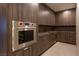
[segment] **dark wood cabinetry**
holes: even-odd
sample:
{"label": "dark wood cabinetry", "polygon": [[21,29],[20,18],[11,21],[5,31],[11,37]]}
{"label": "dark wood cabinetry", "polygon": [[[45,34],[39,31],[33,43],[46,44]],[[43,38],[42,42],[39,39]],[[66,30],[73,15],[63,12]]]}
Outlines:
{"label": "dark wood cabinetry", "polygon": [[64,11],[56,12],[55,17],[56,15],[55,19],[56,17],[56,25],[61,26],[69,26],[76,25],[76,9],[69,9],[71,10]]}
{"label": "dark wood cabinetry", "polygon": [[58,31],[57,34],[57,39],[56,37],[57,41],[62,42],[73,44],[76,44],[76,32],[68,31]]}
{"label": "dark wood cabinetry", "polygon": [[51,11],[50,12],[50,25],[55,26],[55,13]]}
{"label": "dark wood cabinetry", "polygon": [[[41,25],[55,25],[55,15],[53,11],[51,11],[51,9],[47,6],[44,4],[39,4],[39,8],[38,17],[38,24]],[[51,12],[52,12],[52,13],[51,14]]]}
{"label": "dark wood cabinetry", "polygon": [[19,14],[18,4],[12,3],[14,4],[8,4],[9,8],[9,17],[14,20],[18,20],[19,15],[18,12]]}
{"label": "dark wood cabinetry", "polygon": [[12,19],[25,21],[32,22],[36,23],[37,22],[38,12],[37,13],[38,9],[38,4],[27,3],[26,5],[26,3],[22,4],[23,3],[17,3],[19,4],[13,3],[15,4],[9,4],[9,17],[12,17]]}
{"label": "dark wood cabinetry", "polygon": [[23,6],[23,18],[25,21],[29,21],[32,22],[37,23],[37,18],[38,20],[37,16],[38,18],[38,4],[26,3],[28,4],[24,3]]}
{"label": "dark wood cabinetry", "polygon": [[37,42],[36,43],[31,45],[31,46],[24,48],[14,52],[13,53],[14,56],[39,56],[44,52],[50,47],[54,44],[56,43],[56,38],[55,40],[56,36],[55,37],[56,33],[54,32],[46,34],[42,35],[44,36],[39,36]]}
{"label": "dark wood cabinetry", "polygon": [[33,55],[32,50],[33,52],[32,47],[33,46],[28,46],[30,47],[26,47],[22,49],[20,49],[18,50],[13,52],[13,54],[12,52],[13,56],[32,56]]}
{"label": "dark wood cabinetry", "polygon": [[[38,47],[39,51],[38,52],[40,56],[43,52],[44,52],[50,47],[54,44],[56,43],[55,34],[53,33],[49,33],[42,36],[39,36],[38,40],[39,44],[38,42],[39,46]],[[55,36],[52,36],[53,35]]]}
{"label": "dark wood cabinetry", "polygon": [[[59,26],[70,26],[76,25],[76,16],[75,18],[76,13],[75,9],[70,9],[68,14],[66,14],[68,13],[64,14],[64,11],[58,12],[55,14],[49,7],[44,4],[40,4],[24,3],[13,3],[11,4],[0,4],[0,29],[1,27],[0,31],[0,35],[3,37],[0,37],[0,55],[6,55],[21,56],[36,56],[40,55],[50,47],[57,41],[69,43],[74,44],[76,44],[76,33],[74,32],[61,32],[63,31],[58,32],[54,32],[48,33],[44,35],[40,36],[39,35],[36,43],[31,45],[32,46],[27,47],[27,49],[25,48],[18,50],[13,52],[12,49],[12,36],[11,38],[12,30],[12,20],[20,20],[30,22],[37,23],[39,25],[47,25],[47,26],[47,28],[45,26],[44,28],[42,27],[40,28],[46,29],[41,31],[43,32],[44,31],[52,31],[52,29],[51,29],[53,25],[55,29],[56,31],[57,29],[57,31],[62,29],[64,30],[66,30],[62,28],[66,28],[67,31],[67,28],[66,27],[62,27],[60,28]],[[74,30],[76,29],[73,28],[69,31]],[[48,27],[48,26],[52,26],[51,27]],[[59,27],[55,27],[56,26],[57,26]],[[49,28],[49,30],[48,29]]]}

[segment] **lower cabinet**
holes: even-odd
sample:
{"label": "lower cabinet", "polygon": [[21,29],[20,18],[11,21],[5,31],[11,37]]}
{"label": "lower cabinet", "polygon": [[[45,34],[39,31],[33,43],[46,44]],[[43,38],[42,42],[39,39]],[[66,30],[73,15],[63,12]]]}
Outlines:
{"label": "lower cabinet", "polygon": [[50,38],[49,43],[50,41],[50,45],[52,45],[56,43],[56,32],[52,32],[54,33],[50,33],[49,38]]}
{"label": "lower cabinet", "polygon": [[13,51],[13,56],[32,56],[32,46],[27,47],[16,51],[14,53]]}
{"label": "lower cabinet", "polygon": [[38,41],[39,42],[38,46],[39,52],[38,52],[40,56],[42,53],[43,53],[49,48],[56,43],[55,34],[51,33],[41,36],[39,36]]}
{"label": "lower cabinet", "polygon": [[32,45],[32,56],[39,56],[38,51],[38,47],[37,43],[36,43]]}
{"label": "lower cabinet", "polygon": [[14,56],[39,56],[43,53],[56,42],[55,35],[55,33],[48,33],[50,34],[46,34],[42,36],[38,36],[37,42],[28,47],[18,50],[14,52],[13,53]]}
{"label": "lower cabinet", "polygon": [[49,33],[39,36],[38,37],[37,42],[28,47],[18,50],[14,52],[13,53],[14,56],[39,56],[43,53],[49,48],[57,42],[55,41],[63,42],[67,43],[76,44],[76,33],[75,32],[67,31],[56,31],[58,32],[53,32]]}
{"label": "lower cabinet", "polygon": [[76,32],[68,31],[61,31],[57,32],[57,39],[56,37],[57,41],[66,43],[75,44],[76,44]]}

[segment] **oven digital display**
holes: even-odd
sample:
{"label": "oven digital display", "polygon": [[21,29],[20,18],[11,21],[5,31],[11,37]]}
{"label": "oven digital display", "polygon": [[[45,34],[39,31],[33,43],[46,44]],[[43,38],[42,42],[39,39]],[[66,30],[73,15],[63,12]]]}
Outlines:
{"label": "oven digital display", "polygon": [[19,38],[18,42],[19,40],[19,44],[21,44],[26,42],[31,41],[34,39],[34,33],[33,32],[35,31],[31,30],[26,30],[28,31],[20,31],[18,32],[19,36],[18,38]]}

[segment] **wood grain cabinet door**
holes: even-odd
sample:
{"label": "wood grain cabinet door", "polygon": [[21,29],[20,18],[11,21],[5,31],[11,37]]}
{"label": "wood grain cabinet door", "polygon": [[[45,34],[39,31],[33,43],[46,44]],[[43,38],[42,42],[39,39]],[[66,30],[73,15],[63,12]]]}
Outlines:
{"label": "wood grain cabinet door", "polygon": [[49,18],[50,18],[49,8],[44,4],[39,4],[39,8],[38,17],[38,24],[43,25],[49,25],[50,23],[49,24],[50,20]]}
{"label": "wood grain cabinet door", "polygon": [[25,21],[34,22],[32,23],[37,23],[38,11],[37,13],[38,9],[38,4],[34,3],[36,4],[28,3],[24,3],[23,6],[23,18]]}
{"label": "wood grain cabinet door", "polygon": [[23,14],[23,20],[25,21],[29,21],[30,18],[29,17],[30,13],[29,15],[30,9],[30,4],[28,3],[24,3],[23,6],[23,12],[22,10]]}
{"label": "wood grain cabinet door", "polygon": [[44,11],[44,5],[43,4],[39,4],[39,7],[38,12],[39,10],[38,15],[38,24],[42,25],[46,25],[43,23],[45,23],[45,19],[43,18],[45,18]]}
{"label": "wood grain cabinet door", "polygon": [[50,33],[49,38],[50,38],[49,43],[50,41],[50,46],[51,46],[56,43],[56,33]]}
{"label": "wood grain cabinet door", "polygon": [[18,12],[19,8],[18,10],[18,4],[16,3],[12,3],[14,4],[9,4],[9,17],[11,17],[13,19],[17,20],[18,19],[18,15],[19,11]]}
{"label": "wood grain cabinet door", "polygon": [[61,31],[59,32],[57,32],[57,41],[68,43],[72,44],[76,44],[76,33],[75,32],[67,31],[62,31],[64,32]]}
{"label": "wood grain cabinet door", "polygon": [[50,15],[51,13],[50,18],[50,23],[53,27],[55,24],[55,16],[54,12],[51,11]]}
{"label": "wood grain cabinet door", "polygon": [[32,56],[39,56],[39,55],[38,51],[39,52],[38,46],[39,48],[38,43],[39,42],[37,42],[33,44],[32,47]]}
{"label": "wood grain cabinet door", "polygon": [[38,8],[39,4],[38,3],[32,4],[34,3],[30,3],[29,9],[30,7],[29,12],[29,21],[35,23],[37,23],[38,17],[37,19],[38,15]]}
{"label": "wood grain cabinet door", "polygon": [[43,48],[43,42],[42,38],[44,37],[40,37],[38,38],[38,42],[37,47],[38,45],[37,50],[38,48],[37,54],[40,55],[42,54]]}
{"label": "wood grain cabinet door", "polygon": [[74,32],[69,32],[68,35],[68,40],[67,41],[72,44],[76,44],[76,33]]}
{"label": "wood grain cabinet door", "polygon": [[67,11],[67,13],[64,12],[66,11],[62,11],[58,12],[55,14],[56,18],[56,25],[65,26],[69,26],[76,25],[76,9],[71,9]]}

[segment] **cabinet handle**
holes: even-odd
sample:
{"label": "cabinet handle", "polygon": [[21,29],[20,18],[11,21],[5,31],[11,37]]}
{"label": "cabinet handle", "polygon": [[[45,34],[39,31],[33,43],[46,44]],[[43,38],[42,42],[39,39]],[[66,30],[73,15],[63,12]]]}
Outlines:
{"label": "cabinet handle", "polygon": [[24,48],[24,50],[27,50],[29,48]]}

